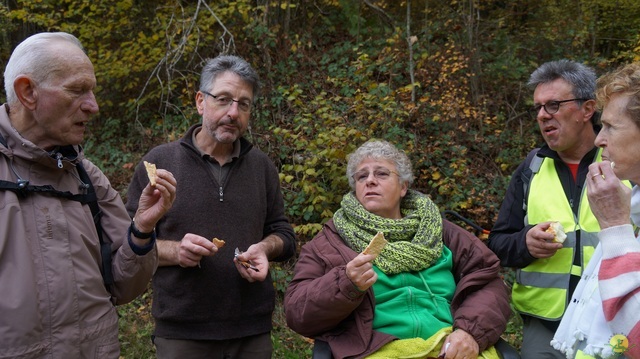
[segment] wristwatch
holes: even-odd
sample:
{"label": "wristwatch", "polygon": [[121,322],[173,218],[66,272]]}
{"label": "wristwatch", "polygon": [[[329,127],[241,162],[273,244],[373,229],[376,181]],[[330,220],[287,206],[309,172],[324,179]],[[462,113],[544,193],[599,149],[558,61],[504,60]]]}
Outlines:
{"label": "wristwatch", "polygon": [[130,227],[130,232],[136,237],[140,239],[146,239],[151,238],[155,231],[155,227],[151,232],[141,232],[136,228],[134,219],[132,219]]}

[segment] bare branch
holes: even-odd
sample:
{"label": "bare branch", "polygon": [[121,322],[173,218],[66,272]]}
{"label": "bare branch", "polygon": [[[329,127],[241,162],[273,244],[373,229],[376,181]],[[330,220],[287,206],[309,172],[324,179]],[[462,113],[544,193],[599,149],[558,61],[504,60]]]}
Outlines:
{"label": "bare branch", "polygon": [[395,23],[393,19],[382,9],[368,0],[363,0],[364,3],[378,14],[381,19],[391,28],[395,28]]}
{"label": "bare branch", "polygon": [[[171,84],[176,74],[181,74],[181,70],[177,69],[177,66],[180,62],[185,54],[188,42],[193,32],[201,33],[198,24],[198,19],[202,8],[206,9],[222,29],[222,33],[219,38],[222,54],[227,54],[235,52],[235,44],[233,36],[220,19],[204,0],[199,0],[195,10],[191,16],[188,17],[183,6],[178,4],[181,11],[181,18],[176,18],[176,14],[173,14],[166,27],[165,36],[167,46],[167,50],[163,58],[161,58],[152,71],[146,81],[136,100],[136,112],[135,121],[139,126],[144,127],[139,118],[139,113],[141,105],[141,101],[153,79],[157,80],[162,91],[160,102],[162,103],[161,110],[164,116],[171,109],[177,108],[170,101],[172,88]],[[176,31],[172,32],[170,30],[173,24],[182,20],[182,25],[178,35]],[[190,56],[200,57],[197,50],[199,48],[200,36],[194,36],[196,42],[194,54]],[[186,22],[185,19],[191,19]],[[175,41],[178,36],[179,40]],[[171,45],[177,43],[175,46]]]}
{"label": "bare branch", "polygon": [[414,72],[413,49],[413,44],[415,41],[415,37],[411,35],[410,25],[411,23],[411,11],[410,0],[407,1],[406,22],[406,37],[408,45],[409,53],[409,71],[411,82],[412,87],[411,94],[411,100],[414,104],[416,101],[415,76]]}

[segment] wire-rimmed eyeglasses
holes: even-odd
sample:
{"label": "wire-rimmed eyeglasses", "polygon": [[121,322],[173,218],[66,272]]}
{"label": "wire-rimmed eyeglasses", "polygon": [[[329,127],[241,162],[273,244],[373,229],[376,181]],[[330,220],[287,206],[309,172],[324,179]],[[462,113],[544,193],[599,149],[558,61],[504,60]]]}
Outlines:
{"label": "wire-rimmed eyeglasses", "polygon": [[[388,180],[391,174],[400,175],[396,172],[385,168],[378,168],[373,171],[373,175],[376,180],[380,181],[384,181]],[[370,175],[370,171],[366,170],[362,170],[354,173],[353,178],[356,182],[361,183],[366,182]]]}
{"label": "wire-rimmed eyeglasses", "polygon": [[243,112],[247,112],[247,113],[251,111],[252,105],[251,101],[247,100],[236,100],[230,97],[222,95],[214,95],[206,91],[201,90],[199,91],[209,96],[214,99],[215,105],[220,108],[227,108],[231,106],[235,101],[238,105],[238,109]]}

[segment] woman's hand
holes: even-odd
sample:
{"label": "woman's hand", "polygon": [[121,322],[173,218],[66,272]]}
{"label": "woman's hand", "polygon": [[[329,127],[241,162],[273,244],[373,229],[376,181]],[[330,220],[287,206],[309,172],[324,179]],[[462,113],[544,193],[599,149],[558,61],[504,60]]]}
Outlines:
{"label": "woman's hand", "polygon": [[355,286],[361,291],[365,291],[375,283],[377,279],[377,275],[373,269],[371,262],[375,259],[374,255],[361,253],[352,260],[346,264],[346,275]]}
{"label": "woman's hand", "polygon": [[474,359],[478,357],[479,353],[479,346],[473,337],[468,333],[460,329],[456,329],[446,338],[440,353],[439,358],[450,359]]}
{"label": "woman's hand", "polygon": [[604,162],[594,163],[589,166],[589,172],[587,180],[588,200],[592,211],[599,222],[601,229],[630,223],[630,207],[631,189],[622,183],[614,173],[609,161],[602,161]]}

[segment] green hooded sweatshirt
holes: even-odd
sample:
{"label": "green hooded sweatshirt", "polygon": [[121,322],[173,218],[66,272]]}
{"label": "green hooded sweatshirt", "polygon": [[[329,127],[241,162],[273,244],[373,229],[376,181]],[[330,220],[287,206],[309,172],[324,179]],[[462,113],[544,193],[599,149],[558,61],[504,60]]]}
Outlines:
{"label": "green hooded sweatshirt", "polygon": [[378,279],[373,286],[376,301],[373,328],[379,331],[396,336],[401,339],[418,338],[427,339],[444,327],[452,326],[453,322],[450,306],[456,287],[455,281],[452,271],[453,263],[451,250],[444,246],[442,256],[430,267],[418,272],[406,272],[393,275],[386,275],[374,265],[374,269],[378,275]]}

